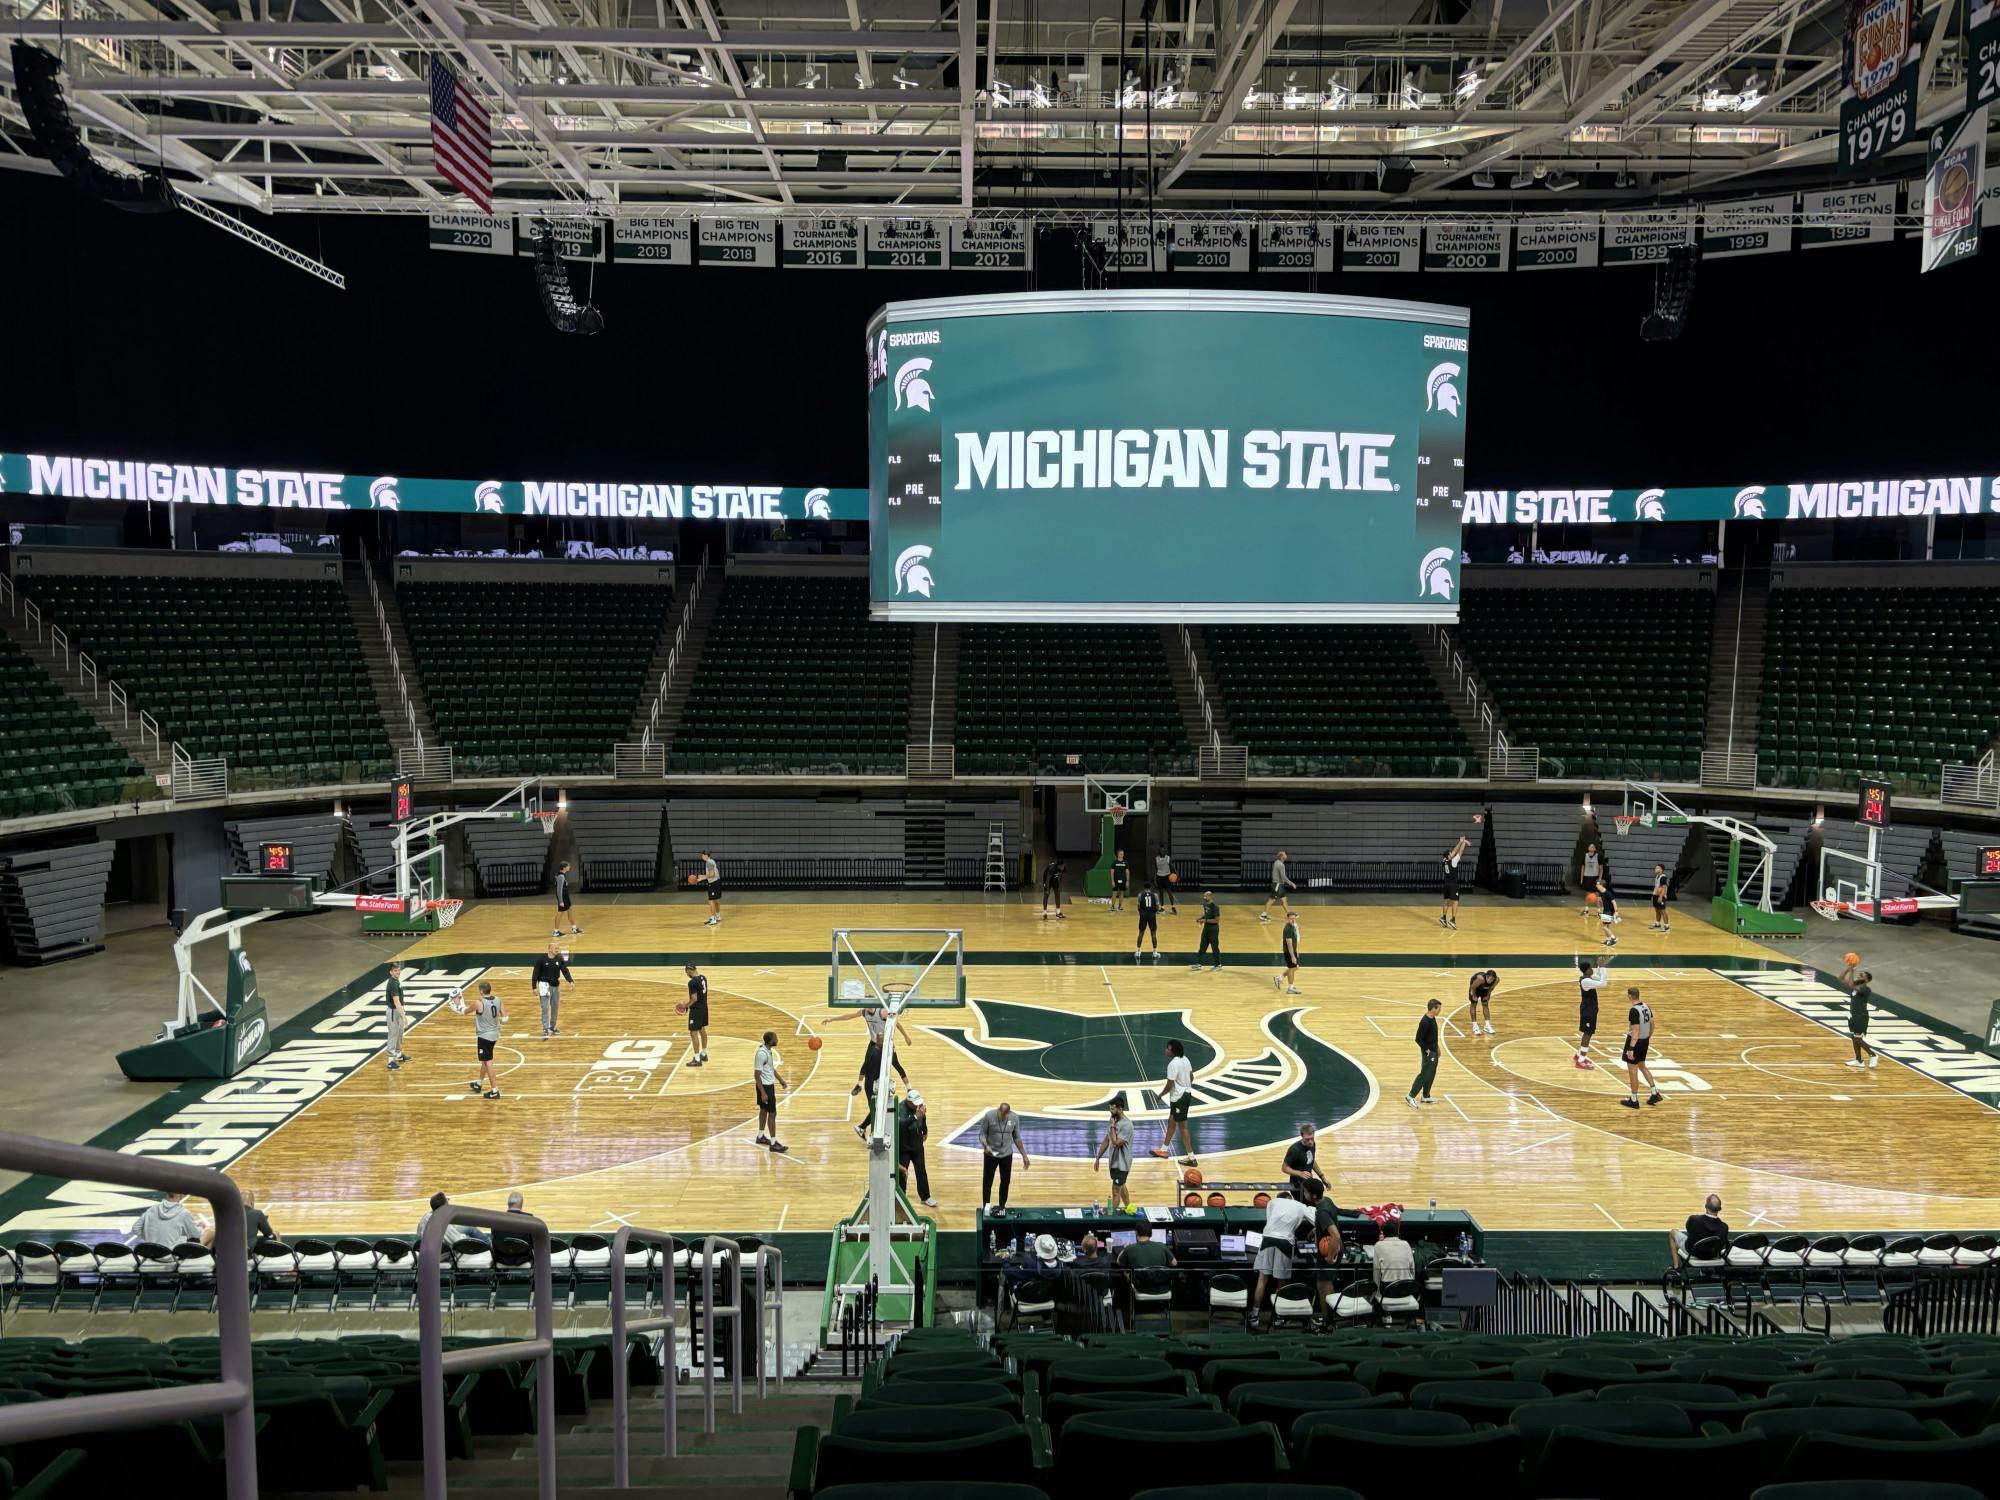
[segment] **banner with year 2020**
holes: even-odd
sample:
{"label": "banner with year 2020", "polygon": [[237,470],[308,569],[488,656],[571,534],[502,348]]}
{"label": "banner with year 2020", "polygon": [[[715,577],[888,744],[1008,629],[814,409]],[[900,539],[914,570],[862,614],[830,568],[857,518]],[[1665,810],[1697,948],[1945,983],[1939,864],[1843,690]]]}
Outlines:
{"label": "banner with year 2020", "polygon": [[428,241],[431,249],[438,250],[512,256],[514,248],[514,221],[510,218],[470,213],[433,213],[428,219]]}

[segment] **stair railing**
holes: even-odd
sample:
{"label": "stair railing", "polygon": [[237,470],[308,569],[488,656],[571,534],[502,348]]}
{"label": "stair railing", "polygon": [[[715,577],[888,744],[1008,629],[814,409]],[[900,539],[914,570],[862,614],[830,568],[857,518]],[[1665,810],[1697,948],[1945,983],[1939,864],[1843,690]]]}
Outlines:
{"label": "stair railing", "polygon": [[388,620],[385,604],[375,578],[374,570],[364,547],[360,561],[362,573],[377,619],[391,674],[394,679],[413,747],[420,751],[424,749],[424,740]]}
{"label": "stair railing", "polygon": [[708,556],[704,554],[696,570],[675,631],[673,646],[669,652],[650,711],[646,729],[642,732],[641,745],[651,745],[657,738],[668,694],[685,659],[687,642],[692,628],[693,614],[703,591],[709,566]]}
{"label": "stair railing", "polygon": [[[678,1360],[674,1286],[676,1247],[672,1234],[623,1224],[612,1240],[609,1263],[612,1336],[612,1370],[614,1487],[630,1488],[628,1334],[665,1333],[665,1352],[662,1360],[664,1392],[664,1453],[669,1458],[678,1456],[677,1377]],[[631,1321],[627,1319],[625,1266],[627,1245],[635,1240],[661,1249],[663,1264],[662,1317]]]}
{"label": "stair railing", "polygon": [[[733,1336],[737,1332],[741,1314],[742,1250],[737,1240],[712,1234],[703,1239],[700,1251],[703,1300],[701,1328],[703,1360],[704,1432],[715,1433],[715,1402],[716,1322],[723,1319]],[[732,1415],[742,1415],[742,1364],[739,1347],[729,1360]],[[714,1277],[717,1250],[725,1251],[728,1269],[728,1307],[719,1309],[716,1303]],[[757,1340],[760,1369],[762,1339]],[[762,1263],[759,1259],[760,1306]]]}

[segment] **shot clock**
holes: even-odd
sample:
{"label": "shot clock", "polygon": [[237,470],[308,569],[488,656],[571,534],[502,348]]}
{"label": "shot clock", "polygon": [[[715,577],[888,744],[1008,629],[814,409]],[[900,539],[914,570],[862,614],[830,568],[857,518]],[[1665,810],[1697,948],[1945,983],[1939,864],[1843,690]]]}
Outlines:
{"label": "shot clock", "polygon": [[413,804],[412,783],[408,780],[399,778],[392,784],[391,807],[393,823],[405,823],[413,817]]}
{"label": "shot clock", "polygon": [[277,875],[288,876],[294,874],[294,845],[288,842],[273,842],[260,844],[259,863],[259,873],[266,875]]}
{"label": "shot clock", "polygon": [[1890,825],[1892,783],[1882,779],[1864,778],[1860,781],[1857,816],[1858,822],[1867,827],[1885,828]]}
{"label": "shot clock", "polygon": [[1987,846],[1976,849],[1975,868],[1978,878],[1985,879],[2000,879],[2000,846]]}

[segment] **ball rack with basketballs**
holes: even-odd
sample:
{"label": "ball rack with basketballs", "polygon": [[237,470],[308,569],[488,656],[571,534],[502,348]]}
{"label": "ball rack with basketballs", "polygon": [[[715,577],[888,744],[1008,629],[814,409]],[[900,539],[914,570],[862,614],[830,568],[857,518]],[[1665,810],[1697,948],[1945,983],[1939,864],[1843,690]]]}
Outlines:
{"label": "ball rack with basketballs", "polygon": [[[1181,1206],[1187,1208],[1225,1208],[1230,1206],[1229,1194],[1249,1195],[1247,1206],[1260,1209],[1267,1207],[1275,1194],[1289,1190],[1289,1184],[1280,1182],[1236,1181],[1206,1182],[1199,1168],[1185,1168],[1181,1178]],[[1246,1206],[1240,1199],[1237,1206]]]}

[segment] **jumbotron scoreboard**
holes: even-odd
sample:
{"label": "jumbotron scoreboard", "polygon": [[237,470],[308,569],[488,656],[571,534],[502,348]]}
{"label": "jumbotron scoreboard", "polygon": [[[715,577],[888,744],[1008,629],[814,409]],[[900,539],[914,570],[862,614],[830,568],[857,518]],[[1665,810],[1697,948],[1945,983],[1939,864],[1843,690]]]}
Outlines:
{"label": "jumbotron scoreboard", "polygon": [[1427,303],[1273,293],[1148,291],[969,297],[887,304],[869,322],[871,608],[877,617],[916,619],[1422,621],[1456,619],[1469,373],[1467,310]]}

